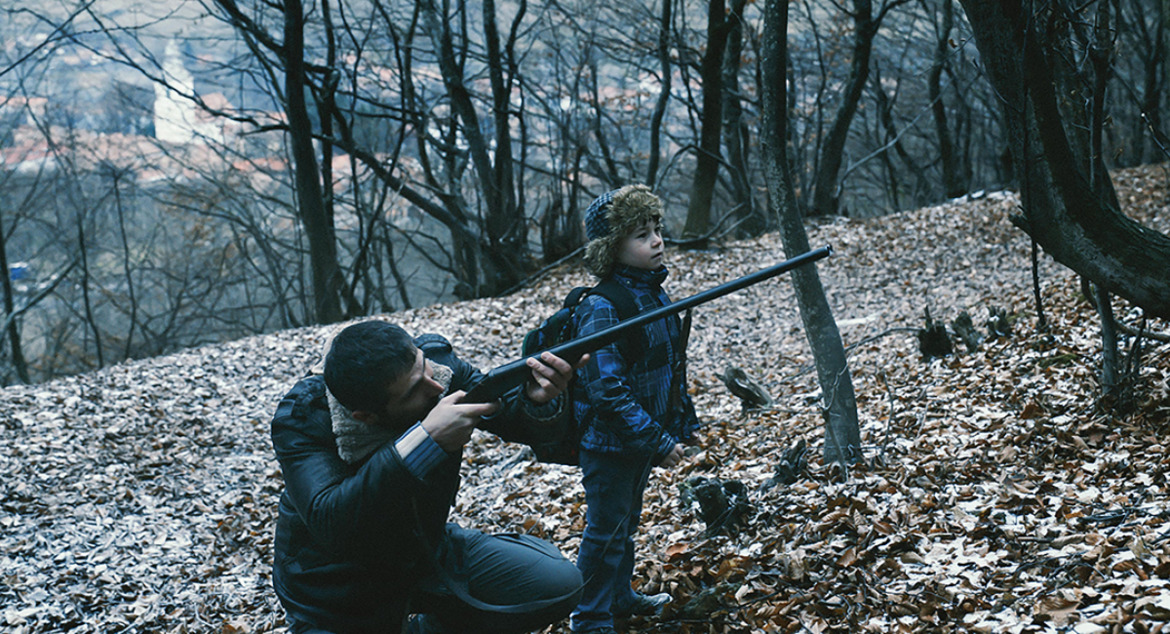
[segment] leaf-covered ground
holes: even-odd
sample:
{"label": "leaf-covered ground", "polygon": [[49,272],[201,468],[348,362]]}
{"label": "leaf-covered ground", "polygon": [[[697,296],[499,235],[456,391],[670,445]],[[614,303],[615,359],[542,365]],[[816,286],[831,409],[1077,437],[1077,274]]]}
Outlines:
{"label": "leaf-covered ground", "polygon": [[[1048,332],[1037,332],[1028,239],[1007,221],[1018,203],[1010,194],[995,193],[867,222],[836,219],[809,226],[813,247],[831,243],[837,254],[817,266],[848,348],[866,458],[848,471],[822,463],[823,431],[819,392],[788,278],[781,278],[716,301],[697,310],[691,344],[691,391],[705,425],[701,448],[674,472],[656,471],[647,492],[637,576],[645,591],[669,591],[676,597],[661,621],[625,624],[636,632],[1153,632],[1170,622],[1170,506],[1164,438],[1170,423],[1170,343],[1145,337],[1130,410],[1110,415],[1098,403],[1099,324],[1074,275],[1041,255],[1039,273]],[[306,328],[130,363],[92,374],[0,391],[0,424],[7,449],[0,454],[0,630],[15,632],[282,632],[283,616],[270,587],[273,519],[282,479],[267,437],[267,420],[277,400],[316,358],[329,329]],[[573,557],[583,526],[583,494],[574,469],[533,463],[524,448],[477,435],[466,454],[465,483],[453,516],[464,525],[495,531],[526,531],[551,539]],[[423,308],[391,316],[411,331],[444,333],[469,358],[484,368],[510,360],[521,336],[586,276],[570,268],[510,297]],[[777,235],[703,252],[670,252],[670,293],[679,298],[784,258]],[[966,310],[983,333],[993,307],[1012,316],[1012,333],[942,359],[922,360],[914,333],[926,310],[947,324]],[[738,528],[708,536],[695,504],[684,501],[680,486],[697,477],[740,481],[750,508]],[[1147,166],[1114,176],[1129,215],[1170,234],[1167,169]],[[715,375],[731,364],[758,379],[776,399],[773,409],[745,413]],[[782,455],[804,439],[810,463],[793,484],[774,478]],[[1123,323],[1140,328],[1140,312],[1116,303]],[[1146,328],[1165,335],[1170,324],[1151,319]],[[1126,337],[1123,359],[1131,359],[1132,337]]]}

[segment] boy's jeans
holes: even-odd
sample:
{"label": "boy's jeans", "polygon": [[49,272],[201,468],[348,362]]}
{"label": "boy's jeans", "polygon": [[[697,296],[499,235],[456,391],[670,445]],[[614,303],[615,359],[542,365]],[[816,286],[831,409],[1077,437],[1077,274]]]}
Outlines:
{"label": "boy's jeans", "polygon": [[577,566],[584,579],[584,593],[571,619],[572,631],[581,632],[613,625],[613,608],[631,605],[635,597],[630,585],[634,564],[634,537],[639,523],[644,491],[651,468],[648,458],[581,450],[580,459],[587,504],[586,525],[579,551]]}

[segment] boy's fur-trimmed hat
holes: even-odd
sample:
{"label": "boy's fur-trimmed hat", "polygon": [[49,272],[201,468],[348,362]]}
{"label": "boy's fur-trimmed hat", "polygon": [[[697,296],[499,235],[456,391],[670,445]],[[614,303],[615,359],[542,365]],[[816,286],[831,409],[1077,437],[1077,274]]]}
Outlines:
{"label": "boy's fur-trimmed hat", "polygon": [[586,247],[584,262],[587,269],[598,278],[605,278],[612,274],[617,261],[618,251],[624,239],[635,229],[651,220],[660,221],[663,214],[663,202],[646,185],[636,184],[609,191],[596,198],[587,209],[585,215],[586,235],[589,241]]}

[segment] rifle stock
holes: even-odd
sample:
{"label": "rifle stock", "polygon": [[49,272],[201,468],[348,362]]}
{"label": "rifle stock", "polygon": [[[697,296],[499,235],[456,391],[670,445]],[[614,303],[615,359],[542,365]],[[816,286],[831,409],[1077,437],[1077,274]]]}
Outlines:
{"label": "rifle stock", "polygon": [[[774,277],[795,268],[832,255],[832,246],[825,246],[802,254],[756,272],[701,292],[665,306],[639,314],[598,332],[551,347],[547,351],[574,364],[581,356],[617,341],[629,330],[680,312]],[[495,368],[485,375],[484,379],[470,390],[463,402],[492,402],[527,380],[531,372],[526,363],[527,357],[540,357],[544,350]]]}

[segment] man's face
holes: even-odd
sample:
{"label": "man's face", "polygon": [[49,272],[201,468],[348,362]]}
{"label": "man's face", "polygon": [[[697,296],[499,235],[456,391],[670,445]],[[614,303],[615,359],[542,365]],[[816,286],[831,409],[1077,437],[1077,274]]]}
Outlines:
{"label": "man's face", "polygon": [[384,411],[377,413],[374,423],[394,429],[405,430],[415,423],[423,419],[438,402],[446,387],[434,380],[433,366],[425,359],[422,351],[416,348],[416,359],[411,369],[390,382],[386,389],[388,400]]}

